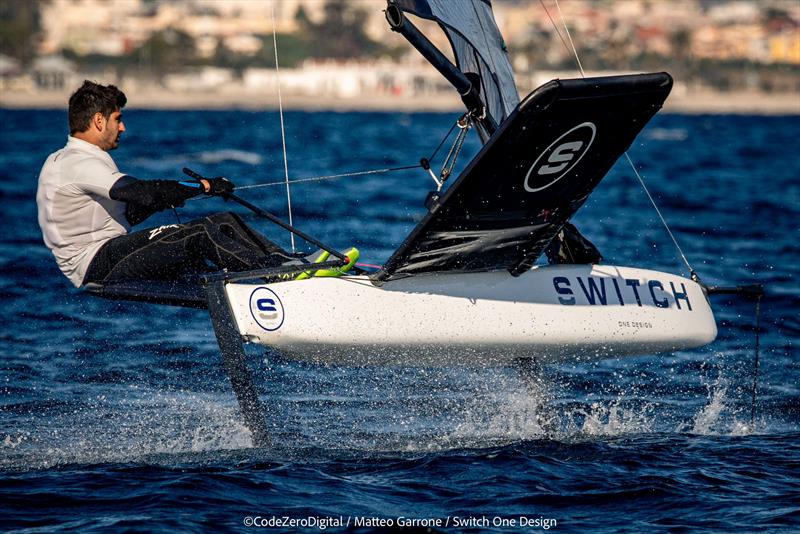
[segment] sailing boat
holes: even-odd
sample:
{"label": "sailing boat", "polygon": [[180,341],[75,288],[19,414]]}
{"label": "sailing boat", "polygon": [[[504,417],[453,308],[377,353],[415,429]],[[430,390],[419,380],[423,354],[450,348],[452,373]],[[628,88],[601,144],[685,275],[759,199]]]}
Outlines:
{"label": "sailing boat", "polygon": [[[307,265],[245,272],[218,272],[191,283],[118,283],[90,286],[87,290],[99,296],[208,309],[229,377],[256,444],[269,442],[261,405],[247,367],[243,342],[259,343],[294,358],[327,363],[441,365],[493,365],[536,359],[539,363],[577,357],[585,360],[695,348],[712,342],[718,333],[708,296],[711,291],[692,273],[691,278],[635,267],[605,265],[594,262],[537,264],[537,260],[554,246],[581,247],[581,237],[563,241],[568,222],[668,97],[673,81],[667,73],[658,73],[549,81],[520,101],[506,49],[487,0],[388,0],[386,17],[391,29],[403,35],[458,91],[467,109],[461,125],[475,127],[483,142],[482,148],[447,188],[436,176],[438,189],[426,197],[427,213],[378,272],[280,281],[280,273],[309,269]],[[228,198],[323,249],[334,258],[315,267],[336,268],[346,264],[346,256],[234,194]],[[452,62],[409,20],[410,15],[437,22],[449,39],[456,62]]]}
{"label": "sailing boat", "polygon": [[[386,364],[497,364],[531,356],[543,362],[574,357],[592,359],[695,348],[714,341],[718,330],[704,288],[693,279],[639,268],[592,264],[534,264],[645,125],[661,107],[673,84],[668,73],[660,73],[549,81],[520,102],[507,52],[488,1],[389,0],[385,14],[391,29],[402,34],[457,89],[467,109],[464,120],[475,127],[485,144],[451,185],[428,196],[428,212],[378,272],[348,276],[263,283],[272,272],[218,273],[194,285],[114,284],[89,288],[101,296],[209,308],[209,294],[216,291],[217,312],[224,314],[230,338],[263,344],[291,357],[327,363]],[[408,14],[437,22],[449,38],[456,61],[455,65],[408,19]],[[324,247],[295,228],[282,225]],[[343,256],[334,251],[334,267]]]}

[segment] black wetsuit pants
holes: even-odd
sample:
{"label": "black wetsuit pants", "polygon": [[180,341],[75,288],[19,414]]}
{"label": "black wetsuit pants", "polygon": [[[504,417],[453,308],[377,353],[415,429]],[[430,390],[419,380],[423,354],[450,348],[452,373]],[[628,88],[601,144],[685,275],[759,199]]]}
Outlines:
{"label": "black wetsuit pants", "polygon": [[185,275],[227,269],[237,271],[274,267],[293,259],[292,255],[250,228],[237,215],[230,213],[220,213],[182,224],[169,225],[138,231],[117,237],[104,244],[92,260],[84,279],[84,283],[123,280],[175,280]]}

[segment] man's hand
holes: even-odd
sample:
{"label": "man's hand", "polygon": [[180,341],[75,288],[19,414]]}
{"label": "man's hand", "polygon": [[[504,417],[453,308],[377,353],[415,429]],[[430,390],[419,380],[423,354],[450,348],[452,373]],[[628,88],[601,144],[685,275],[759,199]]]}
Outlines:
{"label": "man's hand", "polygon": [[204,186],[204,190],[205,194],[213,196],[222,196],[224,197],[234,192],[235,188],[234,184],[226,178],[222,177],[217,177],[213,178],[205,178],[200,181]]}

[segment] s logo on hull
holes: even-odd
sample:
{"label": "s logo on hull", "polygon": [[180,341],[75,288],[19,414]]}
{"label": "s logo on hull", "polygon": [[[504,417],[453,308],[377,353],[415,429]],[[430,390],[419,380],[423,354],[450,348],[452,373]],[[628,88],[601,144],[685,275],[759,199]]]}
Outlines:
{"label": "s logo on hull", "polygon": [[594,140],[596,132],[596,126],[590,122],[584,122],[574,127],[559,137],[541,154],[537,158],[527,172],[524,182],[524,189],[529,192],[536,192],[546,189],[555,183],[568,173],[580,160],[586,153]]}
{"label": "s logo on hull", "polygon": [[258,287],[251,293],[249,305],[252,317],[259,326],[265,330],[270,331],[274,331],[281,327],[284,320],[284,308],[278,296],[270,289],[263,287]]}

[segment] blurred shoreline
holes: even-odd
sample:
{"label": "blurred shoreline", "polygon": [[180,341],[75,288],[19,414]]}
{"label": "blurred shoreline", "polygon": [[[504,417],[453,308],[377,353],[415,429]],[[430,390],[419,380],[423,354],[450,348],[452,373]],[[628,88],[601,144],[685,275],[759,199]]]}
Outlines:
{"label": "blurred shoreline", "polygon": [[[800,93],[771,93],[738,91],[726,92],[700,90],[696,91],[675,91],[668,99],[664,107],[665,113],[705,114],[800,115]],[[245,110],[278,110],[278,95],[248,90],[230,90],[178,92],[166,89],[127,89],[122,87],[128,97],[128,109],[212,110],[240,109]],[[302,94],[282,93],[282,106],[287,110],[330,111],[386,111],[415,112],[446,111],[459,112],[464,109],[457,95],[435,94],[411,96],[398,96],[386,94],[362,95],[357,97],[313,96]],[[66,109],[70,91],[15,91],[5,90],[0,93],[0,109]]]}

